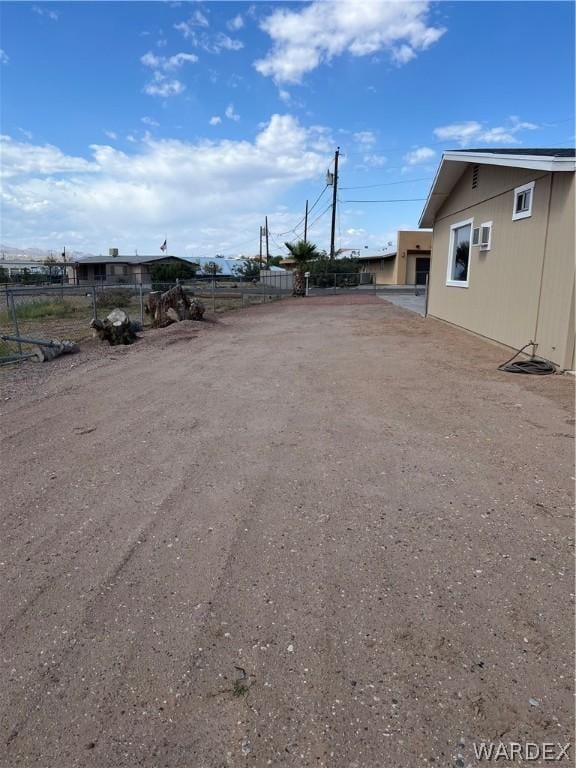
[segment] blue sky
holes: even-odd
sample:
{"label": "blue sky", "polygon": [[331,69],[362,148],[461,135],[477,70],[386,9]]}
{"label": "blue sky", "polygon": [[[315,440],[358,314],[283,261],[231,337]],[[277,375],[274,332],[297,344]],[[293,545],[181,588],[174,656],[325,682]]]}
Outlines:
{"label": "blue sky", "polygon": [[[257,252],[259,227],[268,214],[272,253],[281,253],[284,240],[300,236],[305,199],[313,203],[325,187],[324,177],[337,145],[342,149],[336,245],[349,248],[379,248],[394,240],[396,229],[415,226],[443,149],[486,146],[574,146],[574,4],[566,2],[383,2],[371,0],[308,3],[176,2],[2,2],[0,47],[2,162],[3,181],[1,241],[4,245],[103,252],[113,245],[125,252],[156,253],[166,236],[170,252],[183,256],[251,254]],[[330,189],[326,190],[311,214],[310,238],[323,248],[329,247]]]}

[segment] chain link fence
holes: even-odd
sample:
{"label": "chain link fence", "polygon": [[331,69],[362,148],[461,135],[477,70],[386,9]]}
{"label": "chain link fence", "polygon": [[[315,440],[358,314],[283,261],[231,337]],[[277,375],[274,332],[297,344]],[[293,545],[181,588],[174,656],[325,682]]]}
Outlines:
{"label": "chain link fence", "polygon": [[350,273],[340,273],[336,272],[330,273],[317,273],[311,272],[308,279],[309,290],[312,291],[316,289],[324,290],[345,289],[351,289],[375,287],[374,274],[364,272]]}
{"label": "chain link fence", "polygon": [[[90,322],[93,318],[104,318],[113,308],[123,309],[131,319],[140,321],[144,328],[151,326],[151,319],[146,312],[147,295],[151,290],[163,292],[175,286],[173,282],[144,285],[112,284],[101,283],[91,286],[49,285],[26,286],[4,285],[0,290],[0,336],[12,336],[46,340],[57,339],[79,342],[92,338]],[[218,313],[278,300],[287,293],[271,286],[242,282],[220,281],[216,278],[203,279],[180,283],[189,295],[193,295],[203,301],[208,312]],[[17,341],[0,339],[0,363],[9,361],[27,350]]]}

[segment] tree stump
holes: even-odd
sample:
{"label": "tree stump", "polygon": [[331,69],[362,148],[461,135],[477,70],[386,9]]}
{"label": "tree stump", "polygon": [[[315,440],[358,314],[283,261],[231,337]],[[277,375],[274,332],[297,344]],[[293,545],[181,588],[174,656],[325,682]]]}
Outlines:
{"label": "tree stump", "polygon": [[106,340],[111,346],[120,345],[128,345],[137,340],[136,330],[139,330],[139,325],[132,322],[124,310],[118,309],[112,310],[104,320],[92,319],[90,326],[101,340]]}
{"label": "tree stump", "polygon": [[204,304],[197,299],[190,299],[181,285],[176,285],[165,292],[153,291],[148,294],[146,310],[152,320],[152,326],[156,328],[163,327],[172,323],[188,319],[201,320],[204,313]]}

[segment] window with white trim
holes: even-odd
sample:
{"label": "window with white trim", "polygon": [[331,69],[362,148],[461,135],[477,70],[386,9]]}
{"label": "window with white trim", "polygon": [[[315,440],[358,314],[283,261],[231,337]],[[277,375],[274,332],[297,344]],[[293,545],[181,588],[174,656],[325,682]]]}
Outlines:
{"label": "window with white trim", "polygon": [[490,250],[491,246],[492,222],[481,223],[480,230],[480,250],[485,251]]}
{"label": "window with white trim", "polygon": [[514,190],[514,205],[513,209],[512,220],[518,220],[530,217],[532,214],[532,208],[535,182],[533,181]]}
{"label": "window with white trim", "polygon": [[463,287],[468,287],[469,279],[470,258],[473,223],[473,218],[465,221],[459,222],[451,226],[450,243],[448,258],[448,267],[446,284],[450,286]]}
{"label": "window with white trim", "polygon": [[473,229],[472,245],[475,246],[479,245],[480,232],[480,228],[477,227]]}

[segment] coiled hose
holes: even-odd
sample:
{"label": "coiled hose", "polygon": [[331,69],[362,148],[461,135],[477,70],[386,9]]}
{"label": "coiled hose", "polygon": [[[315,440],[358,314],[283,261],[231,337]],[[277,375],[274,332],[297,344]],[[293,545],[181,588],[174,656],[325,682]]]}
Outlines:
{"label": "coiled hose", "polygon": [[498,369],[506,372],[539,375],[547,375],[556,373],[557,369],[555,365],[550,361],[533,355],[527,360],[515,360],[522,352],[530,346],[534,347],[534,342],[531,341],[518,351],[507,361],[499,366]]}

